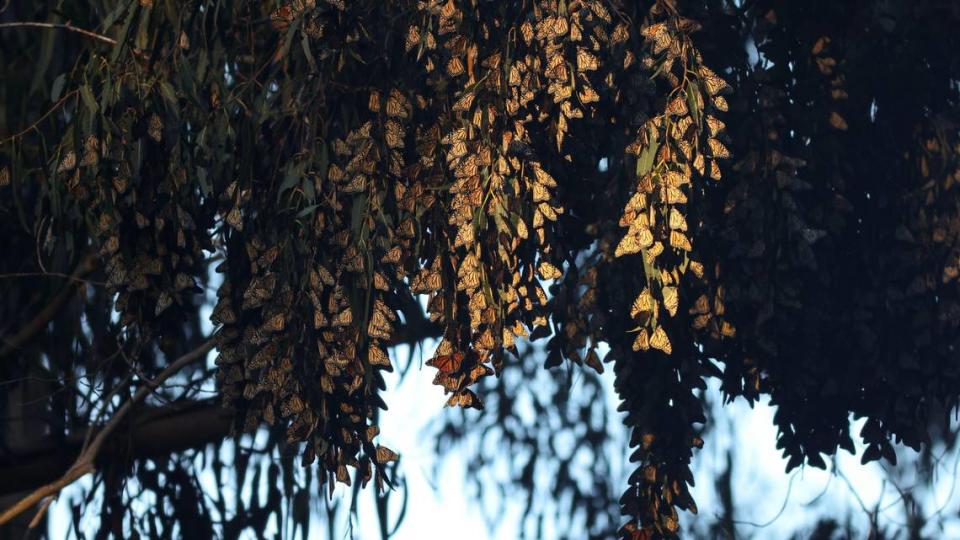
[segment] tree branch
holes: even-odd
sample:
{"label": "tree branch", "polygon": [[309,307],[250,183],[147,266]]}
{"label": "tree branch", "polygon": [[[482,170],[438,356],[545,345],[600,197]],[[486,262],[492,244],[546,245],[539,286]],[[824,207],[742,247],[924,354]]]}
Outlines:
{"label": "tree branch", "polygon": [[2,146],[21,137],[35,128],[44,120],[53,113],[60,109],[68,99],[79,93],[79,90],[72,90],[66,94],[45,113],[37,120],[29,126],[10,136],[4,139],[0,140],[0,146]]}
{"label": "tree branch", "polygon": [[[107,455],[121,451],[128,452],[133,459],[144,459],[164,456],[218,442],[229,435],[234,412],[221,406],[217,398],[180,402],[160,407],[143,407],[130,420],[129,439],[124,436],[123,441],[101,439],[99,455]],[[64,439],[53,440],[26,451],[0,456],[0,497],[38,488],[42,489],[65,477],[86,447],[91,448],[85,441],[91,441],[101,432],[92,427],[70,434]],[[389,346],[415,343],[429,337],[438,337],[440,328],[412,309],[413,305],[408,305],[411,324],[400,325]]]}
{"label": "tree branch", "polygon": [[90,273],[96,267],[96,258],[92,255],[87,255],[82,259],[73,273],[71,281],[63,287],[50,303],[16,334],[8,339],[2,338],[4,342],[0,346],[0,359],[17,350],[45,328],[49,322],[53,319],[70,299],[72,295],[81,282],[82,277]]}
{"label": "tree branch", "polygon": [[[160,407],[144,406],[130,419],[129,444],[129,454],[134,459],[143,459],[166,456],[172,453],[202,447],[210,443],[214,443],[229,435],[233,414],[231,410],[223,408],[217,398],[176,402]],[[65,440],[50,440],[33,448],[0,458],[0,478],[5,479],[0,485],[0,497],[33,489],[55,480],[66,473],[81,451],[87,430],[82,430],[68,436]],[[101,453],[111,454],[118,449],[104,448]]]}
{"label": "tree branch", "polygon": [[215,340],[209,339],[197,348],[174,361],[157,376],[153,381],[140,388],[131,399],[125,402],[93,439],[87,447],[81,449],[80,453],[73,465],[58,479],[35,490],[1,515],[0,516],[0,526],[6,523],[49,496],[56,496],[63,488],[89,473],[95,470],[95,461],[105,442],[135,406],[167,379],[191,363],[204,356],[213,346]]}
{"label": "tree branch", "polygon": [[24,27],[54,29],[63,29],[74,32],[111,45],[116,45],[117,41],[115,39],[87,30],[73,26],[69,20],[67,23],[53,23],[25,21],[19,22],[0,23],[0,28],[9,28]]}

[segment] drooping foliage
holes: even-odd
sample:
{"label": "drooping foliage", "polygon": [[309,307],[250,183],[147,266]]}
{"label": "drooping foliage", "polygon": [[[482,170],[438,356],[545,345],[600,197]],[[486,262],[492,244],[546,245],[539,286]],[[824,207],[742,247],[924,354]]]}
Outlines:
{"label": "drooping foliage", "polygon": [[[386,487],[395,452],[377,443],[390,346],[436,333],[442,339],[427,363],[449,406],[483,409],[478,387],[511,370],[524,372],[517,345],[543,339],[544,366],[614,371],[634,466],[619,504],[625,521],[619,535],[634,538],[673,537],[681,530],[677,510],[695,510],[690,464],[706,418],[698,394],[709,377],[721,378],[727,398],[771,396],[787,466],[824,465],[824,457],[851,446],[850,416],[865,417],[865,459],[894,458],[893,442],[917,448],[928,439],[927,429],[957,406],[960,250],[958,97],[960,6],[935,0],[859,2],[534,0],[295,0],[284,2],[181,0],[80,0],[10,7],[3,21],[53,21],[53,28],[18,25],[0,28],[0,202],[7,274],[74,273],[63,290],[26,289],[15,280],[2,280],[3,380],[43,370],[63,381],[91,375],[119,396],[130,396],[201,339],[205,287],[215,287],[216,393],[230,412],[234,434],[269,426],[272,445],[292,445],[328,490],[337,482]],[[59,437],[87,428],[95,408],[68,382],[67,398],[50,404]]]}

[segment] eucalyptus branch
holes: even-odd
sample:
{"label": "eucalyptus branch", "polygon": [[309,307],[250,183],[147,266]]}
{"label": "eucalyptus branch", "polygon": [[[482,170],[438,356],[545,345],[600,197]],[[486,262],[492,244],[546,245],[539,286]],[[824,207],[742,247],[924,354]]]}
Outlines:
{"label": "eucalyptus branch", "polygon": [[[92,440],[81,451],[75,462],[62,477],[37,489],[0,515],[0,525],[7,523],[45,498],[57,496],[62,489],[89,473],[95,471],[95,462],[104,444],[134,407],[142,401],[167,379],[195,361],[203,357],[214,345],[214,340],[211,338],[195,349],[177,359],[159,374],[155,379],[139,389],[130,400],[124,403]],[[35,527],[40,521],[36,516],[29,526]],[[39,512],[43,512],[50,505],[44,505]]]}
{"label": "eucalyptus branch", "polygon": [[72,97],[78,94],[79,90],[72,90],[62,97],[46,112],[37,120],[29,126],[4,139],[0,140],[0,146],[16,140],[34,129],[44,120],[59,109]]}
{"label": "eucalyptus branch", "polygon": [[73,273],[70,282],[64,286],[49,304],[18,332],[10,338],[0,338],[4,341],[0,346],[0,359],[17,350],[45,328],[50,321],[55,317],[69,300],[82,280],[82,277],[92,272],[96,265],[96,258],[92,255],[87,255],[79,263]]}
{"label": "eucalyptus branch", "polygon": [[99,41],[112,45],[116,45],[117,41],[115,39],[87,30],[73,26],[70,21],[63,23],[52,23],[28,21],[19,21],[21,22],[0,23],[0,28],[16,28],[20,27],[54,29],[62,29],[74,32]]}

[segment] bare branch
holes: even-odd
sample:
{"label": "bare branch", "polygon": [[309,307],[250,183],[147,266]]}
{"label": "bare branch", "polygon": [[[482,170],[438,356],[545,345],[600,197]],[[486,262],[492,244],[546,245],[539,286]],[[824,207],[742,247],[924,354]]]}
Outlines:
{"label": "bare branch", "polygon": [[0,146],[2,146],[21,137],[37,127],[42,121],[62,107],[68,99],[78,94],[79,90],[72,90],[66,94],[45,113],[37,120],[29,126],[10,136],[0,141]]}
{"label": "bare branch", "polygon": [[87,255],[79,263],[73,274],[73,279],[65,286],[61,290],[51,302],[16,334],[8,339],[4,338],[0,350],[0,359],[17,350],[45,328],[50,321],[58,314],[60,310],[70,299],[79,284],[77,280],[88,274],[95,268],[96,258],[92,255]]}
{"label": "bare branch", "polygon": [[[102,456],[118,450],[111,447],[120,442],[125,446],[124,451],[134,459],[145,459],[161,457],[191,449],[199,449],[210,443],[215,443],[229,435],[234,412],[223,407],[217,397],[199,400],[181,401],[162,406],[151,406],[143,404],[128,418],[129,438],[114,437],[101,451]],[[92,426],[61,438],[51,437],[35,446],[3,457],[0,461],[0,478],[5,479],[0,485],[0,497],[32,490],[58,478],[67,471],[82,449],[87,431],[96,433]]]}
{"label": "bare branch", "polygon": [[68,274],[56,272],[18,272],[14,273],[8,273],[0,274],[0,279],[10,279],[36,277],[51,277],[62,278],[82,284],[87,284],[99,286],[106,286],[105,282],[90,280]]}
{"label": "bare branch", "polygon": [[62,29],[74,32],[111,45],[116,45],[117,41],[115,39],[87,30],[73,26],[69,20],[67,23],[53,23],[25,21],[0,24],[0,28],[10,28],[23,27],[53,29]]}
{"label": "bare branch", "polygon": [[47,497],[56,496],[63,488],[96,469],[94,463],[104,443],[122,422],[132,409],[167,379],[191,363],[203,357],[213,346],[215,340],[209,339],[197,348],[174,361],[149,384],[142,387],[114,414],[104,427],[80,453],[73,465],[62,477],[37,489],[9,509],[0,516],[0,526],[8,522]]}

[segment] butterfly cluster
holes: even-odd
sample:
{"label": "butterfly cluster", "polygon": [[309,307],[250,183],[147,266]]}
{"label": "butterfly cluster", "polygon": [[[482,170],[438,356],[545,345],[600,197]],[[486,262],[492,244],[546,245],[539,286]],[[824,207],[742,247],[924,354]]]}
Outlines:
{"label": "butterfly cluster", "polygon": [[[96,252],[122,335],[141,350],[171,355],[195,334],[182,321],[198,315],[204,284],[213,295],[218,389],[239,433],[261,429],[297,448],[305,463],[317,463],[325,483],[387,484],[395,453],[378,442],[384,372],[395,368],[390,347],[431,334],[441,339],[425,363],[447,406],[480,409],[494,377],[519,366],[523,342],[543,341],[541,361],[547,368],[568,364],[613,370],[635,465],[620,503],[628,539],[679,535],[679,510],[695,511],[690,464],[705,420],[700,395],[708,378],[721,379],[727,398],[771,396],[787,465],[825,465],[822,457],[853,446],[848,415],[864,416],[865,459],[896,459],[895,439],[916,447],[927,440],[926,427],[957,402],[960,268],[959,144],[954,75],[931,68],[924,35],[875,40],[887,27],[843,3],[814,3],[831,14],[812,22],[805,3],[756,2],[734,13],[721,2],[562,0],[285,0],[259,3],[194,1],[182,13],[148,1],[115,8],[102,24],[116,48],[91,43],[54,93],[63,110],[50,113],[67,127],[52,141],[37,205],[55,217],[38,227],[51,246],[63,235]],[[0,188],[26,192],[17,167],[0,167]],[[929,21],[949,19],[929,2],[916,2]],[[903,82],[881,91],[867,84],[878,79]],[[755,43],[760,61],[749,60],[742,43]]]}

